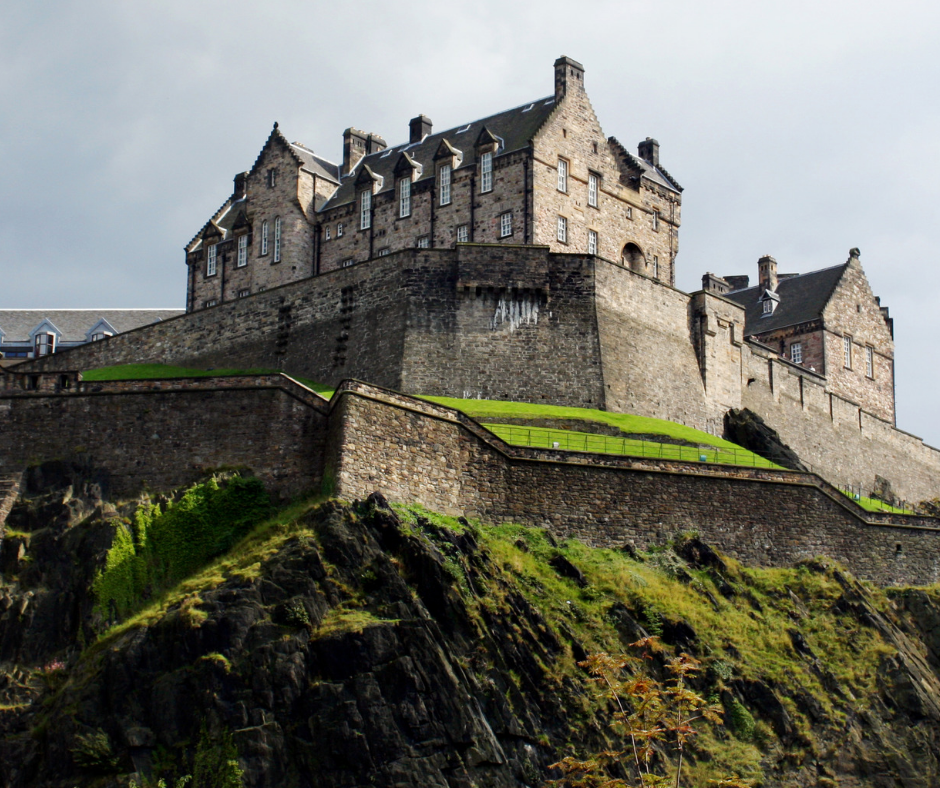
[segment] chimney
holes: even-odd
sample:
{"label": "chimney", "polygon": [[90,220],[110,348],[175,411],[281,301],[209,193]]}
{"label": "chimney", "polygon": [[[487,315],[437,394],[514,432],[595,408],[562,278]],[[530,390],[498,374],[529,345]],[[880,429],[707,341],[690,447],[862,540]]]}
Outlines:
{"label": "chimney", "polygon": [[410,120],[409,124],[410,128],[410,143],[416,143],[420,142],[426,137],[431,134],[432,128],[432,120],[426,116],[422,114]]}
{"label": "chimney", "polygon": [[347,175],[353,171],[359,162],[366,154],[367,135],[363,132],[351,127],[344,131],[343,136],[343,162],[341,175]]}
{"label": "chimney", "polygon": [[387,144],[384,139],[377,135],[370,133],[367,138],[367,156],[384,150],[387,148]]}
{"label": "chimney", "polygon": [[646,137],[646,139],[638,144],[638,151],[639,157],[646,161],[655,167],[659,167],[659,145],[658,141],[650,137]]}
{"label": "chimney", "polygon": [[778,283],[777,270],[777,262],[771,255],[764,255],[758,260],[759,276],[759,285],[762,292],[768,290],[772,292],[776,292]]}
{"label": "chimney", "polygon": [[702,289],[707,292],[723,295],[731,290],[731,286],[728,281],[708,271],[702,278]]}
{"label": "chimney", "polygon": [[568,90],[583,90],[583,81],[584,67],[576,61],[563,55],[554,62],[555,86],[555,101],[558,102],[567,94]]}
{"label": "chimney", "polygon": [[235,175],[234,178],[234,186],[232,199],[237,201],[246,197],[246,188],[248,172],[243,172]]}

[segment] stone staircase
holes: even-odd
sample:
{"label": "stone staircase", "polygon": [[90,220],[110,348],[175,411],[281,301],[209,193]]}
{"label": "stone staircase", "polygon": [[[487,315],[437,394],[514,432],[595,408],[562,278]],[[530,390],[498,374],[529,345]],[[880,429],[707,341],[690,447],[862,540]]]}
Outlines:
{"label": "stone staircase", "polygon": [[18,497],[20,489],[22,474],[17,473],[15,474],[0,474],[0,535],[2,535],[5,522],[8,515]]}

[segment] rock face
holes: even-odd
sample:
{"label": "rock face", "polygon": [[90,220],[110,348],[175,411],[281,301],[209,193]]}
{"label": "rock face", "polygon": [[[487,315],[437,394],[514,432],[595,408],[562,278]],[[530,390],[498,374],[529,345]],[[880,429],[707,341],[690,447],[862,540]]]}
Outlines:
{"label": "rock face", "polygon": [[731,409],[725,414],[724,425],[724,437],[777,464],[792,470],[806,471],[810,470],[800,460],[797,454],[784,443],[776,431],[767,425],[761,416],[745,408],[745,409]]}
{"label": "rock face", "polygon": [[[147,774],[175,759],[180,773],[192,771],[187,753],[202,729],[231,732],[247,786],[407,786],[516,788],[542,784],[550,764],[568,752],[587,753],[605,745],[604,723],[589,713],[591,693],[573,662],[586,656],[578,599],[591,599],[590,577],[571,558],[549,561],[551,577],[535,590],[547,608],[536,607],[521,591],[520,582],[533,583],[485,547],[472,527],[458,532],[423,519],[419,531],[399,517],[378,494],[351,506],[328,501],[270,537],[259,560],[232,558],[226,577],[199,577],[145,620],[108,635],[79,654],[80,644],[105,630],[87,588],[108,547],[115,510],[95,497],[95,485],[73,480],[55,495],[39,488],[10,515],[28,547],[24,556],[5,539],[0,611],[0,689],[9,693],[0,708],[0,787],[125,786],[132,772]],[[806,567],[836,580],[831,606],[846,620],[877,633],[887,643],[874,696],[863,711],[853,712],[854,700],[800,631],[807,607],[790,591],[794,662],[807,665],[831,691],[837,714],[809,696],[794,695],[773,680],[726,676],[719,693],[726,709],[743,708],[766,727],[763,786],[933,786],[940,780],[940,602],[930,589],[896,592],[890,610],[877,608],[864,587],[830,567]],[[669,553],[670,571],[690,596],[718,609],[719,600],[701,587],[711,577],[722,597],[750,598],[756,622],[764,610],[732,564],[694,538]],[[606,631],[621,648],[658,628],[665,643],[708,658],[702,627],[617,602],[606,608]],[[569,606],[571,627],[546,616],[548,605]],[[717,694],[714,667],[698,690]],[[553,599],[548,583],[559,582],[571,598]],[[62,660],[64,670],[47,669],[51,660]]]}

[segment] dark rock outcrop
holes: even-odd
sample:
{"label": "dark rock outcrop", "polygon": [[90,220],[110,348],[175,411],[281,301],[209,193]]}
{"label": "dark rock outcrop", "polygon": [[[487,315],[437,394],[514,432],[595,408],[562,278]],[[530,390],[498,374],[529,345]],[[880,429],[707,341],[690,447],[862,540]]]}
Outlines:
{"label": "dark rock outcrop", "polygon": [[765,423],[762,417],[748,409],[731,409],[724,416],[724,435],[725,439],[737,444],[768,460],[791,470],[806,471],[811,470],[803,464],[797,454],[780,438],[779,434]]}

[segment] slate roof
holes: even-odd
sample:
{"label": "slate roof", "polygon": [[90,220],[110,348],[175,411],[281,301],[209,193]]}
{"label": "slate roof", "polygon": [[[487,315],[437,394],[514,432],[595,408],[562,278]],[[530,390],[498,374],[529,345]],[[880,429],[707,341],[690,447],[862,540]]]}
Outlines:
{"label": "slate roof", "polygon": [[462,162],[458,170],[466,167],[475,166],[477,162],[475,148],[478,138],[484,126],[501,141],[497,156],[525,148],[555,108],[554,96],[548,96],[506,111],[438,133],[429,134],[422,142],[395,145],[381,152],[365,156],[350,175],[343,178],[340,187],[330,200],[322,206],[321,211],[353,202],[356,197],[355,177],[365,165],[384,180],[380,193],[395,189],[394,168],[403,150],[423,168],[419,182],[433,178],[435,174],[433,162],[442,140],[446,139],[451,145],[462,152]]}
{"label": "slate roof", "polygon": [[760,300],[763,291],[759,286],[730,292],[725,297],[745,307],[745,336],[750,336],[818,319],[849,263],[845,263],[837,266],[808,273],[779,279],[776,292],[779,297],[779,304],[773,313],[766,317],[762,314],[763,306]]}
{"label": "slate roof", "polygon": [[340,166],[329,161],[319,156],[302,144],[297,142],[289,143],[293,153],[301,159],[303,167],[314,174],[338,184],[340,181]]}
{"label": "slate roof", "polygon": [[64,310],[60,309],[36,310],[0,309],[0,331],[4,343],[30,341],[30,333],[47,318],[61,333],[59,342],[87,342],[87,333],[102,317],[119,333],[168,319],[185,313],[184,309],[82,309]]}

